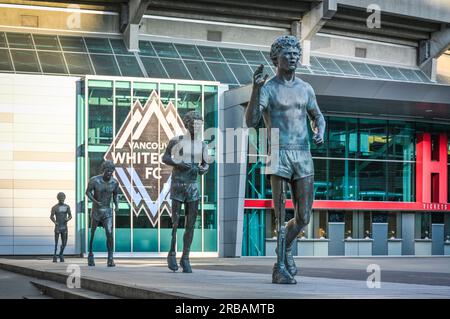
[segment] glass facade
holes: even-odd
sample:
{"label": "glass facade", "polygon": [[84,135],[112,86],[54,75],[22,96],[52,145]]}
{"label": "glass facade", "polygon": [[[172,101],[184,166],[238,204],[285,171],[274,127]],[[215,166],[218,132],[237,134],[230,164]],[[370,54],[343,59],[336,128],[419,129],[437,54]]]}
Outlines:
{"label": "glass facade", "polygon": [[[325,144],[321,147],[317,147],[310,140],[311,152],[314,159],[315,177],[314,186],[315,200],[372,201],[415,202],[415,188],[416,152],[417,134],[425,132],[437,133],[446,132],[450,137],[450,130],[447,126],[416,122],[409,122],[381,119],[352,118],[348,117],[326,116],[327,128],[325,135]],[[388,224],[388,237],[394,236],[401,239],[401,213],[393,211],[388,212],[316,210],[313,215],[319,220],[311,222],[312,234],[308,234],[308,238],[318,238],[321,231],[327,232],[327,222],[345,222],[345,233],[350,232],[354,238],[363,238],[366,231],[372,232],[372,222],[384,222]],[[252,209],[245,209],[244,223],[243,254],[252,255],[259,255],[262,248],[257,246],[259,236],[258,227],[265,228],[265,238],[271,238],[275,235],[274,210]],[[256,160],[257,156],[249,151],[248,156],[246,190],[246,199],[271,199],[270,178],[262,173],[263,162]],[[431,237],[431,213],[416,213],[415,238],[425,238],[425,232]],[[253,144],[249,150],[253,151],[258,149],[256,136],[248,141]],[[258,225],[255,220],[263,221],[266,225]],[[287,198],[291,197],[288,190]],[[450,141],[448,150],[450,156]]]}
{"label": "glass facade", "polygon": [[[85,159],[85,177],[78,182],[78,188],[85,190],[86,182],[93,176],[100,174],[100,167],[110,146],[116,139],[123,124],[132,110],[134,103],[138,100],[144,106],[153,91],[159,95],[164,108],[171,101],[180,116],[191,110],[196,110],[202,113],[205,120],[204,129],[217,128],[218,94],[218,86],[214,84],[189,82],[181,83],[169,80],[165,81],[151,81],[143,79],[137,79],[128,81],[108,78],[91,78],[87,77],[84,83],[85,89],[85,125],[84,130]],[[158,216],[156,222],[152,222],[146,210],[134,211],[122,189],[119,195],[119,211],[114,215],[115,252],[148,253],[163,253],[169,250],[172,226],[170,205],[161,205],[158,209]],[[218,216],[217,171],[216,164],[211,164],[209,172],[204,176],[198,178],[201,186],[201,200],[199,204],[199,212],[195,226],[194,240],[190,251],[218,253]],[[96,231],[94,243],[94,252],[106,252],[105,238],[104,231]],[[85,207],[85,246],[86,248],[90,237],[90,218],[86,218],[93,204],[89,202]],[[177,250],[181,251],[185,220],[183,211],[181,215],[177,239]],[[91,43],[90,50],[98,51],[100,43]],[[156,182],[160,192],[163,186],[161,182]],[[148,122],[152,125],[160,123]],[[213,142],[206,138],[207,143]],[[85,197],[80,198],[86,203]],[[211,148],[210,153],[215,152]],[[156,142],[149,140],[145,142]],[[79,196],[84,193],[80,191]]]}
{"label": "glass facade", "polygon": [[[423,130],[415,127],[415,123],[400,122],[396,121],[349,118],[326,116],[327,130],[325,136],[325,144],[321,147],[317,147],[310,141],[312,155],[314,159],[315,175],[315,199],[328,200],[395,201],[402,202],[415,202],[415,153],[416,133]],[[246,194],[247,198],[270,198],[270,185],[268,177],[261,173],[262,162],[249,164],[247,172],[247,183]],[[254,161],[255,156],[250,153],[248,159]]]}
{"label": "glass facade", "polygon": [[[144,40],[139,41],[140,53],[129,53],[121,39],[32,34],[26,33],[0,32],[0,71],[4,72],[75,75],[102,75],[119,76],[217,81],[232,86],[251,84],[253,71],[262,63],[265,67],[264,71],[270,76],[274,75],[275,69],[266,51],[208,46]],[[408,82],[432,83],[421,70],[379,65],[321,57],[311,56],[311,66],[299,66],[297,74],[308,74],[355,77]]]}

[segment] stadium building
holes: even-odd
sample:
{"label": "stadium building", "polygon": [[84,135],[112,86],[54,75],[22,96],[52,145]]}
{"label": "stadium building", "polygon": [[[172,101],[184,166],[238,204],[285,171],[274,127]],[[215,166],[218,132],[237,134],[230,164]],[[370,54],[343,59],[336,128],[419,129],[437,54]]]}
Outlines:
{"label": "stadium building", "polygon": [[[170,171],[159,160],[168,140],[183,131],[181,116],[193,108],[203,113],[205,121],[205,140],[210,144],[210,155],[218,159],[200,180],[202,195],[192,248],[193,256],[274,256],[275,232],[269,178],[261,173],[264,162],[263,144],[256,134],[242,135],[244,108],[250,96],[252,73],[261,63],[270,77],[276,73],[269,57],[270,45],[277,36],[290,34],[298,37],[302,45],[302,62],[297,75],[312,85],[327,123],[324,147],[317,148],[311,143],[315,169],[315,199],[312,221],[297,241],[297,254],[315,256],[340,255],[450,255],[450,195],[448,166],[450,119],[450,3],[446,0],[247,0],[201,0],[23,1],[5,0],[0,5],[0,255],[40,255],[53,253],[54,240],[50,209],[56,202],[56,193],[63,191],[75,217],[69,224],[68,254],[85,254],[89,236],[89,205],[84,193],[88,179],[99,173],[103,159],[113,159],[121,189],[119,210],[114,219],[116,256],[166,256],[170,243],[171,223],[168,190]],[[103,231],[97,231],[94,246],[98,256],[107,251]],[[178,249],[182,246],[182,232],[179,228]],[[292,202],[287,200],[288,212],[292,217]]]}

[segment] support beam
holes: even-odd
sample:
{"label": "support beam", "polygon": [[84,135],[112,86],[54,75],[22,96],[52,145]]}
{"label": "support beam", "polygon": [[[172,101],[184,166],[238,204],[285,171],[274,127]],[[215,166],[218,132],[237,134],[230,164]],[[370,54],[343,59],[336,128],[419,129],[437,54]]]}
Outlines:
{"label": "support beam", "polygon": [[142,18],[146,11],[151,0],[130,0],[127,7],[122,7],[121,20],[124,20],[121,29],[123,36],[124,42],[126,46],[129,51],[139,51],[139,29]]}
{"label": "support beam", "polygon": [[302,45],[303,51],[301,65],[310,65],[310,50],[311,44],[310,42],[313,36],[320,30],[327,20],[331,19],[337,11],[337,0],[324,0],[319,3],[312,6],[310,11],[305,14],[302,18],[300,22],[300,26],[299,30],[297,25],[293,23],[292,26],[297,29],[292,29],[292,34],[297,36],[300,40]]}
{"label": "support beam", "polygon": [[419,50],[418,59],[418,63],[420,67],[429,77],[432,81],[436,81],[436,70],[437,58],[445,52],[450,48],[450,29],[444,24],[442,24],[441,30],[432,33],[430,40],[421,43],[421,50]]}

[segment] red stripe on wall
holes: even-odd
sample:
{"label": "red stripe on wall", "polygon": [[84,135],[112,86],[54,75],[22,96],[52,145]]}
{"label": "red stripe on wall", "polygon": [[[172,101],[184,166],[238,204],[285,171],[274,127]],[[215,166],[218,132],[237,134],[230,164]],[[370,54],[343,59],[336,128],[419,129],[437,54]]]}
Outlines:
{"label": "red stripe on wall", "polygon": [[[322,200],[315,200],[313,204],[313,209],[326,210],[349,210],[372,211],[390,211],[394,212],[401,211],[427,211],[425,212],[433,211],[450,212],[450,204],[442,203],[428,203],[406,202],[396,202],[382,201],[378,202],[370,201],[344,201]],[[273,209],[273,201],[270,199],[245,199],[244,206],[245,209]],[[292,200],[286,200],[286,208],[291,209],[293,208]]]}

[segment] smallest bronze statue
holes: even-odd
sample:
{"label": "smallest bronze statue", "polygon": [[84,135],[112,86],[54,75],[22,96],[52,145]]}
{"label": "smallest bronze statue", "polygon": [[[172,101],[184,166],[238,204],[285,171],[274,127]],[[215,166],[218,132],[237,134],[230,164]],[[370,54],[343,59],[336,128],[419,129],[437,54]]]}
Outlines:
{"label": "smallest bronze statue", "polygon": [[66,246],[68,237],[68,233],[67,222],[72,219],[70,207],[66,204],[64,202],[66,198],[65,194],[62,192],[57,193],[58,204],[52,207],[51,212],[50,218],[55,225],[54,234],[55,232],[55,247],[54,251],[53,262],[57,262],[57,249],[59,237],[60,235],[62,243],[60,249],[59,256],[60,262],[64,262],[64,258],[63,254]]}

